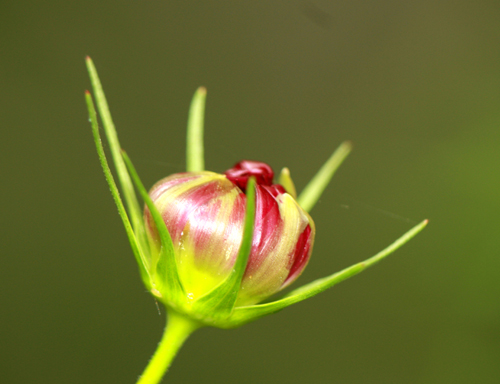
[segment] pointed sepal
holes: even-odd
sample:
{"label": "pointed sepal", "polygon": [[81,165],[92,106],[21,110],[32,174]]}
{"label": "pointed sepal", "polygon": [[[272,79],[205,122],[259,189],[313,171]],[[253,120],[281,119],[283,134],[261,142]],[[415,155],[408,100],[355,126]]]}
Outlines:
{"label": "pointed sepal", "polygon": [[231,317],[224,325],[228,328],[236,327],[270,314],[280,311],[286,307],[316,295],[321,292],[361,272],[391,254],[407,242],[424,229],[429,220],[425,220],[414,227],[385,249],[370,258],[324,278],[318,279],[295,290],[289,293],[279,300],[268,303],[235,308]]}
{"label": "pointed sepal", "polygon": [[248,182],[246,193],[247,197],[243,235],[236,261],[230,274],[223,282],[211,291],[198,299],[193,304],[193,308],[194,312],[203,314],[216,321],[226,319],[231,313],[234,307],[240,288],[242,279],[245,272],[252,246],[255,217],[255,178],[251,177]]}
{"label": "pointed sepal", "polygon": [[107,161],[99,132],[97,117],[91,94],[86,90],[85,96],[89,114],[89,118],[99,159],[107,182],[126,231],[128,238],[139,268],[142,279],[148,289],[151,289],[151,277],[148,272],[149,262],[140,243],[138,241],[132,227],[126,211],[120,196],[119,191],[115,182]]}
{"label": "pointed sepal", "polygon": [[122,150],[122,155],[133,181],[152,215],[154,222],[159,234],[161,245],[160,252],[152,259],[150,268],[153,279],[153,287],[151,291],[154,295],[165,301],[172,303],[178,304],[185,295],[178,273],[174,250],[172,240],[165,224],[160,214],[143,185],[131,161],[126,153]]}
{"label": "pointed sepal", "polygon": [[283,168],[280,174],[278,183],[283,186],[287,193],[289,193],[295,200],[297,199],[297,195],[295,186],[293,181],[291,177],[289,169],[285,167],[286,168]]}
{"label": "pointed sepal", "polygon": [[346,141],[339,146],[327,161],[320,169],[307,185],[298,197],[297,201],[304,210],[308,212],[312,209],[319,199],[336,171],[353,148],[351,142]]}
{"label": "pointed sepal", "polygon": [[142,249],[149,254],[149,244],[147,240],[144,224],[142,217],[142,211],[140,207],[129,175],[120,153],[121,148],[105,95],[96,69],[91,58],[86,56],[86,64],[94,93],[98,110],[102,121],[104,130],[109,144],[113,161],[124,198],[127,205],[130,220],[138,241],[141,245]]}
{"label": "pointed sepal", "polygon": [[200,86],[195,93],[192,100],[189,112],[187,135],[187,160],[186,158],[188,172],[199,172],[204,171],[204,145],[203,141],[204,129],[204,116],[206,96],[206,88]]}

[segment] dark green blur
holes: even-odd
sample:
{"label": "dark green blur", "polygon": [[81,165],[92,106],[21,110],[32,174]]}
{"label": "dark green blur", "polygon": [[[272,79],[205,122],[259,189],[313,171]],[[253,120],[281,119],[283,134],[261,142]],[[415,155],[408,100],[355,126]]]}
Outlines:
{"label": "dark green blur", "polygon": [[223,383],[484,384],[500,382],[500,9],[498,0],[472,1],[226,1],[180,2],[161,0],[128,2],[103,0],[35,2],[6,0],[0,3],[0,153],[2,202],[0,280],[0,382],[14,384],[37,383],[45,384],[134,383],[158,344],[165,322],[165,312],[159,316],[154,300],[143,288],[132,252],[99,165],[84,100],[84,90],[90,87],[83,58],[90,54],[98,69],[122,143],[148,188],[160,178],[185,169],[185,130],[190,98],[199,85],[207,86],[205,151],[207,169],[222,172],[243,158],[268,162],[276,171],[287,165],[299,190],[343,140],[353,140],[354,149],[311,214],[317,224],[317,242],[308,268],[293,288],[372,256],[424,218],[431,220],[426,230],[384,262],[318,296],[236,330],[203,329],[195,333],[180,352],[164,383]]}

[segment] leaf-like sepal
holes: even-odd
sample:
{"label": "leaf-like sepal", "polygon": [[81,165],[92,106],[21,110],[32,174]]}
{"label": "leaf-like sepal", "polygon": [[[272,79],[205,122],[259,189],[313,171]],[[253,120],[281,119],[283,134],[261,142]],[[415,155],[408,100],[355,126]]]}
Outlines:
{"label": "leaf-like sepal", "polygon": [[137,239],[145,253],[149,256],[149,244],[147,240],[144,224],[142,217],[142,211],[140,207],[130,178],[120,152],[121,148],[105,95],[96,69],[90,57],[86,57],[86,63],[100,116],[102,121],[104,130],[110,147],[112,157],[124,197],[126,202],[131,223]]}
{"label": "leaf-like sepal", "polygon": [[305,211],[309,212],[314,206],[327,186],[336,171],[350,152],[352,150],[352,146],[350,142],[346,141],[339,146],[327,161],[320,169],[303,190],[297,200],[300,205]]}
{"label": "leaf-like sepal", "polygon": [[151,289],[152,284],[149,272],[149,261],[146,256],[140,242],[138,241],[134,232],[122,201],[117,187],[107,161],[99,132],[96,111],[90,93],[87,91],[85,95],[95,143],[99,159],[107,182],[126,231],[128,238],[139,268],[142,279],[148,289]]}
{"label": "leaf-like sepal", "polygon": [[217,321],[226,319],[231,313],[234,307],[240,288],[242,279],[245,272],[251,250],[254,227],[255,215],[255,178],[251,177],[248,183],[246,194],[247,198],[246,203],[245,219],[242,240],[234,267],[228,277],[219,285],[211,291],[198,299],[193,304],[193,308],[194,312],[204,314],[207,318],[211,318]]}
{"label": "leaf-like sepal", "polygon": [[285,167],[282,170],[279,177],[279,184],[283,186],[287,192],[288,193],[296,200],[297,199],[297,195],[295,186],[293,181],[291,177],[289,169]]}
{"label": "leaf-like sepal", "polygon": [[327,277],[316,280],[297,289],[289,293],[280,299],[269,303],[255,305],[235,308],[231,317],[224,325],[229,328],[236,327],[259,318],[276,312],[288,306],[316,295],[321,292],[357,274],[386,257],[402,246],[417,234],[427,225],[428,221],[425,220],[410,230],[389,246],[369,259],[349,267],[339,272],[333,274]]}
{"label": "leaf-like sepal", "polygon": [[186,297],[179,277],[172,240],[165,224],[155,205],[148,194],[141,181],[131,161],[123,150],[122,155],[133,181],[152,215],[156,227],[158,231],[161,243],[161,249],[158,255],[151,260],[151,274],[153,277],[153,286],[152,293],[159,297],[163,301],[167,301],[171,303],[179,304],[183,302],[182,298]]}
{"label": "leaf-like sepal", "polygon": [[204,115],[206,95],[206,88],[200,86],[195,93],[192,100],[189,113],[187,135],[187,152],[186,150],[187,160],[186,158],[188,172],[200,172],[204,170],[204,147],[203,143],[204,125]]}

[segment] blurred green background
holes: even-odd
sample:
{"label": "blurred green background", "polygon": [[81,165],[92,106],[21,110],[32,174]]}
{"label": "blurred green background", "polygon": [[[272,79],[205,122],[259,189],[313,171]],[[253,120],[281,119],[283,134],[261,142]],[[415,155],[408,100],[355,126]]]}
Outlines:
{"label": "blurred green background", "polygon": [[93,58],[103,82],[123,147],[128,151],[147,187],[166,175],[185,169],[185,128],[190,97],[200,84],[208,88],[206,123],[206,167],[219,173],[245,158],[268,162],[276,170],[288,165],[300,190],[339,143],[350,138],[355,148],[312,213],[318,229],[313,259],[295,287],[371,256],[424,218],[430,218],[428,229],[380,265],[312,299],[236,330],[203,329],[192,336],[179,354],[165,382],[182,383],[500,383],[500,181],[500,4],[498,0],[378,1],[208,1],[198,2],[93,0],[73,2],[1,1],[0,6],[0,75],[2,239],[0,266],[0,370],[3,383],[134,383],[153,352],[164,328],[165,312],[159,316],[153,299],[146,293],[95,153],[83,93],[90,86],[84,63],[85,54]]}

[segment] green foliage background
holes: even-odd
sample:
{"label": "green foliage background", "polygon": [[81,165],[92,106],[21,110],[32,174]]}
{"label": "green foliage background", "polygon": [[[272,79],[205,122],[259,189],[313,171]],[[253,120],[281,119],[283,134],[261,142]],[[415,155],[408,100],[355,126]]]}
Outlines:
{"label": "green foliage background", "polygon": [[0,370],[3,383],[133,383],[151,356],[161,335],[165,319],[143,287],[127,239],[102,174],[94,147],[82,91],[90,87],[84,63],[87,53],[95,60],[120,137],[147,187],[166,175],[185,169],[185,129],[190,98],[199,84],[208,87],[206,118],[206,168],[220,173],[243,158],[267,161],[276,170],[288,165],[300,190],[341,140],[352,139],[355,148],[312,213],[317,227],[317,239],[311,263],[295,287],[373,255],[425,217],[430,219],[429,228],[383,263],[321,295],[236,330],[203,329],[192,336],[177,357],[165,383],[498,383],[500,379],[500,179],[500,8],[497,1],[319,1],[103,1],[5,2],[0,3],[0,74],[2,241],[0,264]]}

